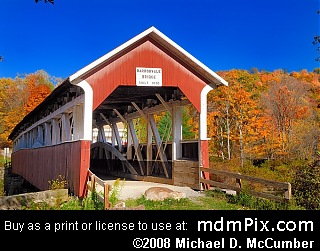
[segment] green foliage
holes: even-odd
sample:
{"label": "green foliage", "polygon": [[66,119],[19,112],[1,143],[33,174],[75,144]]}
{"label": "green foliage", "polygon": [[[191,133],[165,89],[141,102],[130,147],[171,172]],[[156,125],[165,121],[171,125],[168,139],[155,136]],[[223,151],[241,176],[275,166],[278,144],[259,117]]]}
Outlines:
{"label": "green foliage", "polygon": [[[288,203],[282,203],[271,200],[258,198],[250,195],[245,192],[242,192],[237,195],[231,195],[219,190],[205,190],[203,196],[192,198],[183,198],[179,200],[171,199],[166,199],[162,201],[157,201],[147,200],[144,195],[137,199],[128,199],[126,202],[126,208],[134,208],[143,205],[146,210],[305,210],[303,206],[296,205],[295,200],[293,200]],[[69,200],[59,205],[51,206],[46,203],[29,203],[28,206],[24,206],[22,210],[103,210],[104,208],[103,204],[98,199],[96,192],[92,192],[89,196],[82,199],[71,196]]]}
{"label": "green foliage", "polygon": [[[84,209],[83,205],[83,201],[82,201],[77,197],[73,196],[75,197],[70,197],[70,198],[67,202],[63,203],[58,207],[54,208],[56,210],[82,210]],[[87,198],[86,199],[87,201]]]}
{"label": "green foliage", "polygon": [[292,202],[279,202],[272,200],[255,197],[250,195],[246,192],[245,191],[240,193],[236,196],[229,196],[229,202],[244,206],[252,209],[259,210],[290,210],[301,209]]}
{"label": "green foliage", "polygon": [[11,162],[11,158],[9,156],[6,160],[2,158],[0,158],[0,167],[5,167],[7,163]]}
{"label": "green foliage", "polygon": [[315,160],[312,164],[300,166],[297,171],[294,182],[292,183],[293,195],[295,199],[297,204],[306,208],[306,209],[319,210],[320,208],[320,160]]}
{"label": "green foliage", "polygon": [[288,203],[284,202],[278,202],[271,200],[258,198],[250,195],[245,192],[243,192],[237,195],[233,195],[227,194],[220,190],[208,190],[204,192],[206,196],[201,196],[197,198],[185,198],[178,200],[170,199],[166,199],[162,201],[156,201],[148,200],[143,196],[135,200],[129,199],[131,200],[126,201],[126,207],[135,207],[139,205],[144,205],[146,210],[299,210],[297,209],[303,210],[304,208],[295,205],[294,201]]}
{"label": "green foliage", "polygon": [[172,140],[171,134],[172,128],[172,117],[170,113],[169,112],[165,112],[163,116],[162,115],[159,121],[157,126],[159,131],[160,136],[161,138],[164,142],[168,140]]}
{"label": "green foliage", "polygon": [[126,201],[126,206],[129,207],[136,207],[140,205],[144,205],[145,209],[148,210],[178,210],[195,209],[199,209],[198,205],[195,207],[191,202],[190,204],[190,199],[186,198],[183,198],[179,200],[168,198],[162,201],[159,201],[147,200],[143,194],[141,197],[135,200],[129,199],[131,200]]}
{"label": "green foliage", "polygon": [[189,122],[191,118],[191,114],[190,116],[189,111],[186,107],[183,107],[182,112],[182,136],[183,140],[186,140],[195,139],[195,132],[194,134],[193,129],[194,125],[190,123]]}
{"label": "green foliage", "polygon": [[99,201],[98,196],[98,194],[94,191],[89,194],[91,195],[87,197],[82,199],[81,204],[83,210],[103,210],[104,208],[104,207],[103,203]]}
{"label": "green foliage", "polygon": [[20,208],[23,210],[51,210],[52,208],[48,203],[44,202],[35,202],[31,201],[25,205],[24,205]]}
{"label": "green foliage", "polygon": [[119,202],[119,197],[123,188],[125,180],[122,180],[121,182],[120,178],[117,178],[114,182],[111,191],[109,193],[109,204],[110,202],[111,206],[115,206],[116,203]]}
{"label": "green foliage", "polygon": [[[162,115],[160,119],[157,126],[159,131],[160,136],[163,141],[170,140],[172,140],[172,117],[170,113],[169,112],[165,112],[163,116]],[[188,111],[189,110],[184,107],[183,106],[182,113],[182,137],[184,140],[193,139],[195,138],[195,134],[192,130],[194,125],[189,123],[191,117]]]}
{"label": "green foliage", "polygon": [[30,201],[27,203],[23,203],[22,210],[102,210],[104,209],[103,204],[98,200],[97,195],[95,192],[91,192],[89,196],[81,199],[78,197],[74,196],[70,196],[70,198],[65,202],[59,202],[59,200],[56,201],[58,201],[55,205],[51,205],[45,202],[36,202]]}
{"label": "green foliage", "polygon": [[258,166],[254,166],[250,161],[246,162],[244,166],[238,170],[240,173],[266,179],[271,180],[282,182],[291,182],[294,176],[296,166],[295,165],[295,161],[286,163],[280,162],[276,160],[266,160],[265,162]]}
{"label": "green foliage", "polygon": [[65,178],[61,175],[60,175],[54,180],[48,181],[49,185],[49,190],[62,189],[68,188],[67,187],[67,182]]}
{"label": "green foliage", "polygon": [[3,196],[5,196],[4,187],[4,179],[0,179],[0,197]]}

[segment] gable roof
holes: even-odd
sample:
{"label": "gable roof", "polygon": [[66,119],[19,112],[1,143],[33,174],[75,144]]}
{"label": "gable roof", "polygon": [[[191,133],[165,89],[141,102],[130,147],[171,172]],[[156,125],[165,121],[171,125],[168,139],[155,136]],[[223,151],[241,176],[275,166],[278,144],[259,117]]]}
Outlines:
{"label": "gable roof", "polygon": [[113,50],[94,61],[68,77],[50,93],[50,95],[46,98],[33,110],[23,118],[23,120],[18,123],[9,136],[9,139],[11,139],[26,127],[34,120],[39,119],[41,112],[54,103],[55,103],[58,98],[64,95],[78,83],[82,81],[85,77],[93,73],[109,61],[116,57],[145,39],[151,38],[180,60],[204,79],[205,79],[207,84],[213,88],[222,85],[228,86],[228,83],[221,77],[198,60],[185,50],[162,33],[159,30],[152,26],[146,30],[119,46]]}
{"label": "gable roof", "polygon": [[113,50],[101,57],[91,63],[70,76],[69,79],[70,82],[76,83],[81,81],[83,76],[89,74],[94,71],[110,59],[121,53],[121,52],[148,36],[152,38],[175,55],[184,62],[205,78],[209,80],[210,86],[215,87],[219,85],[228,85],[227,81],[226,81],[213,71],[173,41],[162,33],[157,29],[153,26],[146,30],[129,40]]}

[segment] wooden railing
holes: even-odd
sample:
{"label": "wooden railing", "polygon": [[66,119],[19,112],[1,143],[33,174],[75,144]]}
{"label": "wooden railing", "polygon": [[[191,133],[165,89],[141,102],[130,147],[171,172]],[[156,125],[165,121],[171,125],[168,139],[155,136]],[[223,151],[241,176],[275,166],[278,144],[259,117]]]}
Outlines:
{"label": "wooden railing", "polygon": [[[104,207],[105,210],[110,208],[109,196],[109,192],[111,188],[111,185],[108,184],[104,181],[98,177],[93,173],[89,170],[88,173],[88,185],[87,183],[88,189],[92,192],[96,192],[96,193],[99,200],[99,201],[103,203]],[[103,189],[103,195],[101,195],[98,191],[97,193],[96,190],[96,186],[97,184],[101,186]]]}
{"label": "wooden railing", "polygon": [[283,191],[283,196],[275,195],[270,193],[251,190],[246,189],[245,191],[251,195],[264,198],[282,202],[288,202],[291,198],[291,184],[288,182],[279,182],[251,176],[237,173],[209,168],[200,167],[200,171],[207,172],[210,174],[225,176],[235,178],[236,185],[232,185],[217,181],[200,178],[200,183],[209,184],[210,186],[233,190],[238,193],[244,190],[242,187],[241,181],[243,180],[252,181],[250,182],[258,183],[280,189]]}

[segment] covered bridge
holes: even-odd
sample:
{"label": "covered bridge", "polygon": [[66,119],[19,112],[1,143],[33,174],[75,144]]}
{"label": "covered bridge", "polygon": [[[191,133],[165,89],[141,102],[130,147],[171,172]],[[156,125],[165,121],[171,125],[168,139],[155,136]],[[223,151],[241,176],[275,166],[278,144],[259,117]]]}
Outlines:
{"label": "covered bridge", "polygon": [[[201,189],[198,177],[207,175],[199,171],[199,167],[209,167],[207,128],[207,93],[220,85],[227,85],[227,82],[154,27],[144,31],[67,78],[53,90],[51,94],[15,127],[8,138],[13,141],[12,162],[12,172],[21,176],[40,190],[48,190],[50,181],[55,180],[61,175],[66,179],[70,193],[82,197],[86,196],[88,173],[89,168],[93,173],[115,176],[122,178],[159,182]],[[191,104],[199,114],[199,130],[197,139],[185,141],[182,137],[182,108]],[[163,111],[170,112],[171,119],[170,139],[163,139],[160,135],[154,115]],[[146,142],[140,142],[136,128],[142,118],[146,123]],[[106,138],[106,127],[111,131],[111,138]],[[121,123],[126,130],[121,131]]]}

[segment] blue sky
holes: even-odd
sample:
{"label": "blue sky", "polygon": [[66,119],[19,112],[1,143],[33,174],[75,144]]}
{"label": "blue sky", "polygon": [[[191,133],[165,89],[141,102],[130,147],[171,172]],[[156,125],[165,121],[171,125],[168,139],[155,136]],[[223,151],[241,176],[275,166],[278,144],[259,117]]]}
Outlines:
{"label": "blue sky", "polygon": [[66,78],[87,65],[150,27],[154,26],[172,40],[214,71],[237,69],[244,69],[249,70],[254,68],[271,71],[282,68],[290,72],[304,69],[311,71],[320,65],[315,59],[318,55],[317,48],[312,42],[315,35],[320,35],[319,23],[320,15],[316,13],[320,6],[318,0],[198,0],[56,0],[54,5],[42,2],[36,3],[32,0],[0,0],[1,19],[0,26],[0,55],[4,57],[4,61],[0,62],[0,78],[5,77],[15,78],[18,74],[27,74],[42,70],[55,77]]}

